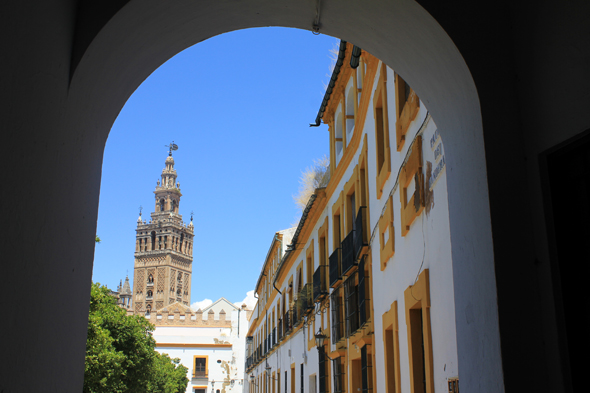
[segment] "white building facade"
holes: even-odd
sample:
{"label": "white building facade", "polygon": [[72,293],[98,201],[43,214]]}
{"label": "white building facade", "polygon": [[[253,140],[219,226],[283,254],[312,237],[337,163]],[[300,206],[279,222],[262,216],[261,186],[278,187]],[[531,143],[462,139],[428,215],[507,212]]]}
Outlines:
{"label": "white building facade", "polygon": [[194,312],[187,307],[183,309],[182,305],[174,304],[169,313],[167,309],[157,313],[152,313],[151,319],[155,319],[157,324],[154,333],[157,352],[168,354],[172,358],[178,358],[182,364],[188,368],[189,382],[186,393],[241,393],[243,386],[245,338],[247,333],[248,317],[251,311],[246,310],[245,306],[238,308],[223,297],[205,309]]}
{"label": "white building facade", "polygon": [[330,124],[330,180],[325,188],[318,189],[310,199],[298,227],[289,231],[290,239],[278,232],[274,237],[256,288],[259,299],[250,323],[246,353],[246,391],[251,393],[340,392],[458,392],[458,372],[452,264],[444,148],[435,123],[424,104],[402,78],[375,57],[342,41],[337,64],[316,121]]}

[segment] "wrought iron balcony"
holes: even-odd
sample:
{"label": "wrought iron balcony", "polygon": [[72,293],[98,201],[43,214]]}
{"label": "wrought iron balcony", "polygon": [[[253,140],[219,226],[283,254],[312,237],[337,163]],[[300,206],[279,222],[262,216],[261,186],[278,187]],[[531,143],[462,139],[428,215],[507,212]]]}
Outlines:
{"label": "wrought iron balcony", "polygon": [[352,230],[345,238],[342,242],[341,246],[342,248],[342,275],[347,274],[351,269],[357,265],[356,256],[356,252],[354,246],[354,230]]}
{"label": "wrought iron balcony", "polygon": [[278,339],[279,343],[282,340],[283,336],[283,320],[281,317],[278,322],[278,327],[277,331]]}
{"label": "wrought iron balcony", "polygon": [[339,341],[344,337],[344,326],[343,313],[344,311],[342,303],[342,298],[340,295],[340,291],[341,290],[337,289],[330,294],[331,300],[331,310],[332,318],[331,322],[332,332],[332,343],[335,344]]}
{"label": "wrought iron balcony", "polygon": [[330,287],[334,288],[341,282],[342,274],[342,265],[341,252],[341,248],[338,248],[330,255],[329,260]]}
{"label": "wrought iron balcony", "polygon": [[365,268],[366,256],[364,256],[359,263],[358,272],[358,297],[359,319],[359,326],[361,327],[370,320],[370,316],[369,298],[368,283],[368,278],[365,273]]}
{"label": "wrought iron balcony", "polygon": [[345,310],[346,330],[346,337],[349,337],[355,333],[360,327],[360,322],[358,306],[358,296],[357,273],[356,271],[348,277],[344,283]]}
{"label": "wrought iron balcony", "polygon": [[297,317],[299,317],[295,319],[295,324],[299,322],[304,314],[314,308],[314,304],[312,299],[313,293],[313,283],[308,283],[303,286],[301,291],[299,292],[297,300]]}
{"label": "wrought iron balcony", "polygon": [[315,270],[313,277],[313,301],[316,302],[325,298],[328,294],[328,290],[326,280],[327,282],[328,265],[321,265]]}
{"label": "wrought iron balcony", "polygon": [[293,326],[292,317],[292,310],[287,310],[284,316],[283,320],[283,324],[284,332],[283,336],[285,336],[292,331],[292,324]]}
{"label": "wrought iron balcony", "polygon": [[370,234],[368,230],[368,225],[367,208],[363,206],[359,208],[355,221],[355,226],[353,238],[353,244],[355,252],[355,259],[358,260],[363,252],[367,250],[368,246],[368,238]]}
{"label": "wrought iron balcony", "polygon": [[296,304],[295,304],[291,307],[290,311],[290,313],[291,329],[292,329],[298,324],[300,316],[300,313],[298,308]]}
{"label": "wrought iron balcony", "polygon": [[193,378],[207,378],[208,376],[207,370],[203,369],[195,369],[193,372]]}
{"label": "wrought iron balcony", "polygon": [[272,347],[274,347],[277,343],[277,329],[275,326],[272,331]]}

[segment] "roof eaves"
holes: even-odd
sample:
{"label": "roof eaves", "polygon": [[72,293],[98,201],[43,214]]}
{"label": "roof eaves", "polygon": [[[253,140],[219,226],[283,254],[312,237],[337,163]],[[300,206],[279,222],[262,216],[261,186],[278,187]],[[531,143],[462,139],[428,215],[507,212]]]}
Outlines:
{"label": "roof eaves", "polygon": [[310,127],[316,127],[321,124],[321,120],[324,114],[326,108],[328,104],[342,66],[344,62],[345,54],[346,50],[347,42],[341,39],[340,44],[338,58],[333,70],[332,75],[321,105],[316,118],[315,123],[310,124]]}
{"label": "roof eaves", "polygon": [[273,285],[276,286],[276,281],[283,267],[291,252],[295,250],[297,243],[298,237],[304,226],[308,216],[310,212],[317,197],[317,193],[313,193],[310,197],[306,206],[303,212],[300,220],[292,239],[291,244],[288,245],[284,255],[280,262],[279,266],[277,268],[273,282]]}

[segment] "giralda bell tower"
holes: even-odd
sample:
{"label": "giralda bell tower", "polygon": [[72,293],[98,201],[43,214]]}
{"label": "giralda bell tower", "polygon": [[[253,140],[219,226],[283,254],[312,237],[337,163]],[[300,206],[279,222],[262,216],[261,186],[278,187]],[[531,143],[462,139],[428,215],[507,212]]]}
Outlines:
{"label": "giralda bell tower", "polygon": [[172,143],[161,176],[161,181],[157,181],[155,196],[155,211],[151,213],[151,219],[147,222],[142,220],[141,211],[137,222],[133,296],[134,312],[138,314],[149,313],[173,303],[178,302],[188,306],[190,302],[194,229],[192,219],[188,225],[183,222],[182,217],[179,213],[179,205],[181,196],[180,185],[177,181],[177,176],[171,151],[177,150],[178,146]]}

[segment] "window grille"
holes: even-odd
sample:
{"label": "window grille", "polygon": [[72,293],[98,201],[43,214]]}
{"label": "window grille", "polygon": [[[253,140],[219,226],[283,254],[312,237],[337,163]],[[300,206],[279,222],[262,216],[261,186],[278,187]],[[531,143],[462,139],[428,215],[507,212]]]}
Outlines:
{"label": "window grille", "polygon": [[359,264],[358,275],[358,295],[359,317],[359,326],[363,326],[370,318],[370,313],[368,293],[368,278],[366,275],[365,269],[366,255],[361,260]]}
{"label": "window grille", "polygon": [[350,275],[344,283],[345,304],[346,326],[346,337],[349,337],[357,331],[359,327],[358,298],[357,273],[356,271],[351,275]]}
{"label": "window grille", "polygon": [[300,368],[300,391],[301,393],[305,393],[304,386],[304,365],[305,364],[301,363]]}
{"label": "window grille", "polygon": [[326,372],[326,368],[328,364],[326,360],[325,348],[323,347],[318,348],[319,371],[319,393],[327,393]]}
{"label": "window grille", "polygon": [[362,393],[372,393],[372,369],[371,371],[372,366],[370,357],[367,353],[367,344],[361,348],[361,363],[362,385]]}
{"label": "window grille", "polygon": [[337,358],[332,361],[334,373],[334,393],[344,393],[344,368],[342,364],[341,358]]}
{"label": "window grille", "polygon": [[331,297],[332,328],[332,344],[335,344],[344,336],[343,331],[343,323],[342,314],[343,310],[342,305],[342,298],[340,295],[340,289],[338,288],[332,292]]}

